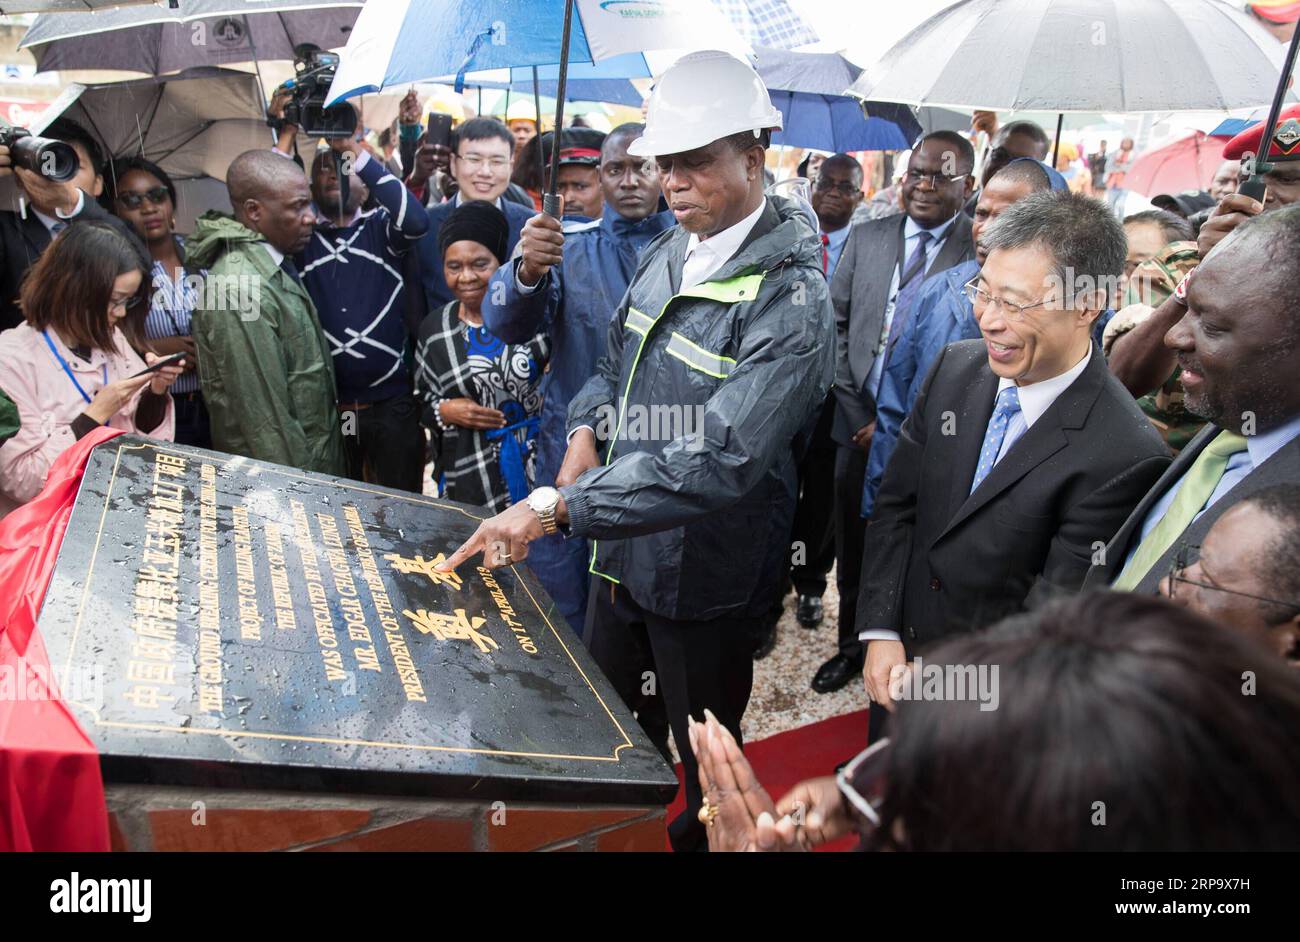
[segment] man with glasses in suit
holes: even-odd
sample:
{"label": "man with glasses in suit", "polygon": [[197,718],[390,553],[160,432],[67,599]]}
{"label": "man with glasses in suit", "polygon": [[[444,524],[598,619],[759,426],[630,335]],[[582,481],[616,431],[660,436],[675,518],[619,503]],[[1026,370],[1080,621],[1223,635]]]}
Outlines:
{"label": "man with glasses in suit", "polygon": [[837,352],[834,394],[836,406],[831,433],[837,447],[834,481],[835,554],[839,595],[839,641],[837,653],[819,668],[811,684],[816,691],[830,692],[841,688],[859,674],[863,652],[854,630],[864,527],[860,511],[867,456],[875,426],[875,405],[884,365],[883,353],[895,327],[900,327],[925,278],[975,257],[970,218],[960,211],[973,189],[974,150],[960,134],[940,131],[927,136],[913,151],[901,183],[904,215],[853,223],[830,284],[836,318]]}
{"label": "man with glasses in suit", "polygon": [[[857,626],[867,646],[864,671],[867,692],[876,704],[892,709],[891,684],[918,647],[959,632],[977,630],[1058,594],[1078,591],[1094,555],[1169,464],[1168,450],[1127,391],[1112,374],[1092,336],[1094,322],[1107,309],[1125,262],[1125,239],[1121,225],[1100,201],[1067,192],[1039,192],[1017,201],[982,235],[990,253],[980,273],[967,287],[983,339],[950,344],[930,371],[887,466],[867,532]],[[884,715],[874,708],[871,722],[873,739]]]}

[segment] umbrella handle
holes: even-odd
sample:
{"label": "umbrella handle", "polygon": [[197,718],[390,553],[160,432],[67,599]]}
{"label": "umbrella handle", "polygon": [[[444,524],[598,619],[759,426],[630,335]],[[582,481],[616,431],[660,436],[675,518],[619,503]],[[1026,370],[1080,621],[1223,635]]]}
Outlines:
{"label": "umbrella handle", "polygon": [[543,200],[543,211],[557,220],[561,212],[560,201],[556,194],[566,91],[571,27],[574,4],[574,0],[566,0],[558,77],[556,114],[550,166],[550,177]]}

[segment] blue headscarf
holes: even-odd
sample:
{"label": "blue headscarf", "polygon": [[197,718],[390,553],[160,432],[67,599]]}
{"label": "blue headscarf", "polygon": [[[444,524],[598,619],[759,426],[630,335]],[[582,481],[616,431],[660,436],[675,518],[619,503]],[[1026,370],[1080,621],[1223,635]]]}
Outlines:
{"label": "blue headscarf", "polygon": [[1041,168],[1047,176],[1052,190],[1060,192],[1069,190],[1069,184],[1064,176],[1045,162],[1029,157],[1021,157],[1010,161],[1003,169],[1021,162],[1030,162]]}

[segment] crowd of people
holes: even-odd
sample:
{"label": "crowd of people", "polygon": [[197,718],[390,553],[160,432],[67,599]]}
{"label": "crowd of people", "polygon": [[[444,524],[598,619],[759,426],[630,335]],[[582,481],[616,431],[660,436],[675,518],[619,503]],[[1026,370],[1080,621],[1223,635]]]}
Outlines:
{"label": "crowd of people", "polygon": [[[448,551],[442,567],[528,565],[666,758],[672,737],[685,767],[687,808],[668,828],[675,849],[802,849],[859,830],[869,846],[907,849],[1300,847],[1300,812],[1292,782],[1300,768],[1300,451],[1300,161],[1259,124],[1230,142],[1213,192],[1124,218],[1116,212],[1134,142],[1088,157],[1085,186],[1048,163],[1052,138],[1037,125],[977,112],[971,133],[930,132],[900,157],[893,186],[869,196],[861,163],[844,153],[808,165],[810,199],[768,191],[767,150],[782,119],[750,65],[721,53],[692,53],[656,81],[643,123],[542,133],[531,109],[459,121],[444,142],[412,93],[375,148],[358,135],[310,142],[273,101],[276,142],[236,157],[225,174],[231,211],[207,210],[187,236],[176,231],[177,187],[162,168],[139,156],[104,155],[95,136],[65,120],[46,132],[77,150],[78,176],[59,184],[1,158],[23,195],[0,219],[0,514],[36,496],[57,456],[99,425],[462,502],[489,512],[471,540]],[[756,658],[769,650],[789,592],[799,624],[816,629],[832,569],[839,594],[836,650],[809,681],[824,694],[863,678],[872,746],[839,776],[806,782],[775,803],[754,779],[740,744]],[[935,664],[1001,668],[1001,706],[900,695],[899,683],[919,654]],[[1239,159],[1273,148],[1262,202],[1236,192]],[[539,212],[553,150],[563,217]],[[1111,817],[1104,828],[1089,820],[1099,801]]]}

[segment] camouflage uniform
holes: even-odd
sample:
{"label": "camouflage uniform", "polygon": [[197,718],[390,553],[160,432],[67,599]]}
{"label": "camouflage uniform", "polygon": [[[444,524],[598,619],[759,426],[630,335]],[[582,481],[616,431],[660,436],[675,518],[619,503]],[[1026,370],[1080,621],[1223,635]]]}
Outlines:
{"label": "camouflage uniform", "polygon": [[[1180,282],[1200,261],[1196,242],[1173,242],[1163,248],[1159,254],[1136,268],[1129,282],[1123,304],[1145,304],[1156,310],[1169,298]],[[1200,430],[1205,421],[1186,411],[1183,405],[1183,390],[1179,377],[1180,371],[1176,367],[1174,373],[1158,390],[1138,399],[1138,404],[1176,455]]]}

